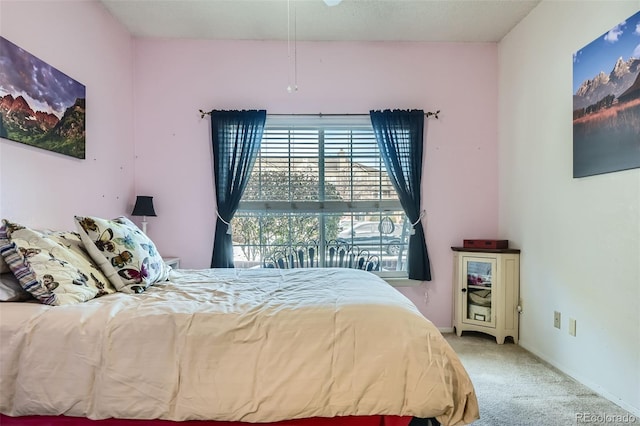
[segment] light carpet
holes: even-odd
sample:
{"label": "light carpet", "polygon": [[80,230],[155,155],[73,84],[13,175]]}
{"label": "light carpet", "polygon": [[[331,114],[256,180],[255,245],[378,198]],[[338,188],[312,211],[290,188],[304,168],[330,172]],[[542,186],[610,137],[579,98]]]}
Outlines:
{"label": "light carpet", "polygon": [[538,425],[550,426],[581,425],[617,425],[640,424],[640,419],[631,414],[517,345],[509,342],[499,346],[493,337],[479,333],[465,332],[461,338],[451,332],[443,335],[459,356],[474,384],[480,408],[481,419],[473,423],[474,426],[495,426],[506,425],[515,426]]}

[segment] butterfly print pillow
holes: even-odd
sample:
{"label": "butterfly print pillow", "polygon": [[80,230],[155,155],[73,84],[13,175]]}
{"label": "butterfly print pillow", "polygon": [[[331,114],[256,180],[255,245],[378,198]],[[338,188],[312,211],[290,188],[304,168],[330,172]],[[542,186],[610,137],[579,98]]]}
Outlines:
{"label": "butterfly print pillow", "polygon": [[83,243],[91,256],[118,291],[130,293],[140,293],[154,283],[167,280],[170,269],[165,263],[151,240],[131,221],[123,216],[110,220],[94,217],[86,217],[76,216],[75,221]]}

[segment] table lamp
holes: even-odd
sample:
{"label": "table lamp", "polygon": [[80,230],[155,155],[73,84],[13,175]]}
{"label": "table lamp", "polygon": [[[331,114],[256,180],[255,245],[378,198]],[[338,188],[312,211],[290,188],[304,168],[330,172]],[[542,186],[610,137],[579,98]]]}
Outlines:
{"label": "table lamp", "polygon": [[157,216],[154,209],[153,204],[153,196],[137,196],[135,205],[131,216],[143,216],[142,225],[142,230],[146,235],[147,229],[147,223],[146,216]]}

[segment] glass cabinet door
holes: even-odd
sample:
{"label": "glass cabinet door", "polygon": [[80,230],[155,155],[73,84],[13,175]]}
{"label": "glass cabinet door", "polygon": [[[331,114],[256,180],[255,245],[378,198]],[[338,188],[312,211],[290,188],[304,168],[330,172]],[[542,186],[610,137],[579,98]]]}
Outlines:
{"label": "glass cabinet door", "polygon": [[495,325],[495,320],[492,297],[495,278],[496,264],[497,260],[477,257],[463,257],[463,278],[464,282],[462,291],[464,295],[462,304],[463,322],[475,323],[482,325]]}

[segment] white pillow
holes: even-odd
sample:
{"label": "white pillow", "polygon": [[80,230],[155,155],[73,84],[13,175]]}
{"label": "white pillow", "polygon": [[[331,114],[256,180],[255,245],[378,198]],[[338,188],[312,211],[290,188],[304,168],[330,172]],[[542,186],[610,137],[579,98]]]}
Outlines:
{"label": "white pillow", "polygon": [[18,280],[11,272],[0,274],[0,302],[18,302],[33,299],[30,293],[22,288]]}

